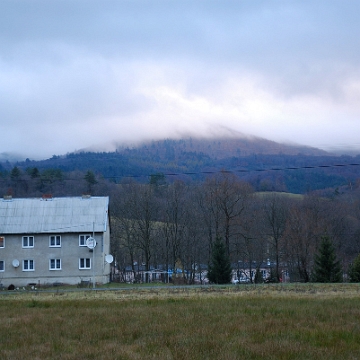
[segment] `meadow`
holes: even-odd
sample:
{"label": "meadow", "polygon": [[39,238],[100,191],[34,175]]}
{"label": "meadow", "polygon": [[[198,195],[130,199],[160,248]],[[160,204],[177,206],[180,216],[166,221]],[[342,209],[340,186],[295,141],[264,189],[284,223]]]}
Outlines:
{"label": "meadow", "polygon": [[55,291],[21,292],[0,292],[1,341],[0,359],[360,359],[360,286],[356,284],[292,284],[270,285],[242,285],[175,288],[171,287],[143,287],[123,289],[68,291],[59,288]]}

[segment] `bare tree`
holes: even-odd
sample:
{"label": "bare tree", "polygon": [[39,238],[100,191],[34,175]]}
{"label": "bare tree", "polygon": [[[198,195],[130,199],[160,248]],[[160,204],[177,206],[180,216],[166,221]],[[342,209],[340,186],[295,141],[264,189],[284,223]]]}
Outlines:
{"label": "bare tree", "polygon": [[[261,214],[261,199],[253,197],[242,217],[239,226],[239,231],[235,245],[235,252],[236,256],[238,277],[240,277],[241,273],[246,271],[251,274],[254,271],[260,271],[260,269],[266,260],[266,238],[264,238],[261,226],[262,221]],[[254,278],[250,275],[250,282],[253,282]],[[245,276],[248,276],[247,272]]]}
{"label": "bare tree", "polygon": [[156,236],[159,231],[159,225],[157,222],[157,218],[159,210],[159,205],[153,191],[152,187],[149,185],[139,185],[131,184],[128,190],[127,212],[129,217],[133,223],[134,238],[137,247],[142,251],[144,258],[145,268],[147,272],[146,281],[148,281],[148,273],[150,270],[150,263],[153,253]]}
{"label": "bare tree", "polygon": [[319,241],[324,233],[326,227],[325,222],[325,218],[321,206],[320,199],[314,196],[308,196],[303,200],[293,201],[290,208],[285,235],[287,239],[287,263],[293,279],[305,282],[310,281],[311,272],[314,255]]}
{"label": "bare tree", "polygon": [[159,224],[157,220],[159,209],[159,204],[150,185],[139,184],[132,182],[128,184],[121,185],[121,191],[114,207],[112,216],[116,216],[118,222],[119,238],[118,245],[120,249],[126,249],[131,262],[132,269],[135,274],[134,260],[135,254],[141,253],[141,259],[144,264],[146,272],[146,282],[149,278],[148,273],[150,270],[150,262],[154,254],[157,236],[159,229]]}
{"label": "bare tree", "polygon": [[244,211],[253,191],[251,186],[249,184],[239,180],[235,175],[224,172],[222,172],[205,183],[205,191],[207,191],[211,202],[209,207],[215,220],[216,237],[220,237],[224,239],[226,251],[229,256],[231,251],[231,239],[235,236],[240,217]]}
{"label": "bare tree", "polygon": [[162,214],[162,227],[166,240],[168,250],[172,267],[174,267],[175,263],[181,256],[181,245],[186,228],[186,213],[188,210],[185,197],[187,188],[182,182],[175,182],[167,188],[165,202]]}
{"label": "bare tree", "polygon": [[286,245],[284,235],[285,230],[288,217],[288,199],[281,195],[276,193],[271,193],[263,198],[264,233],[264,235],[267,238],[269,246],[269,258],[274,260],[275,264],[274,274],[276,281],[280,281],[281,277],[280,269],[280,265]]}

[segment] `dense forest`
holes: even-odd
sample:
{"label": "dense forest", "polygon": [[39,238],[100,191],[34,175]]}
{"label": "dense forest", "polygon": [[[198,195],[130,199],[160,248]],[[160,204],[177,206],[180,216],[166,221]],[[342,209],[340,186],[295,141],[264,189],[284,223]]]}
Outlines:
{"label": "dense forest", "polygon": [[147,182],[150,176],[157,173],[165,174],[167,182],[181,180],[186,182],[195,181],[204,181],[207,176],[222,171],[232,172],[240,179],[250,183],[256,191],[278,191],[302,194],[317,190],[333,189],[350,186],[360,177],[360,156],[335,156],[318,149],[285,145],[279,144],[262,139],[223,139],[211,140],[190,138],[185,140],[166,140],[147,143],[136,147],[119,148],[113,152],[85,152],[71,153],[63,156],[55,155],[50,159],[39,161],[29,160],[14,163],[6,162],[0,163],[0,181],[9,188],[13,185],[8,179],[15,180],[11,173],[15,166],[22,173],[15,177],[23,182],[24,188],[29,183],[27,174],[33,177],[38,175],[42,178],[40,191],[45,191],[46,185],[50,183],[54,185],[54,180],[76,178],[76,172],[92,171],[96,176],[115,183],[119,183],[131,178],[143,183]]}
{"label": "dense forest", "polygon": [[112,222],[112,252],[119,270],[137,271],[136,264],[144,264],[145,269],[158,268],[174,269],[178,265],[184,269],[184,282],[193,283],[195,269],[204,268],[208,265],[213,245],[217,238],[222,240],[232,264],[239,271],[246,266],[256,271],[265,264],[271,267],[272,281],[279,281],[285,269],[291,281],[311,282],[314,265],[314,258],[322,238],[328,237],[333,245],[346,278],[349,266],[360,251],[360,158],[347,156],[340,157],[322,153],[311,154],[255,153],[237,157],[228,148],[215,158],[213,149],[208,147],[209,151],[199,152],[200,145],[195,146],[192,153],[188,143],[179,148],[178,141],[169,141],[110,153],[83,152],[54,157],[44,161],[5,162],[0,165],[0,192],[15,197],[30,197],[51,194],[55,196],[74,196],[85,194],[110,196],[110,210]]}

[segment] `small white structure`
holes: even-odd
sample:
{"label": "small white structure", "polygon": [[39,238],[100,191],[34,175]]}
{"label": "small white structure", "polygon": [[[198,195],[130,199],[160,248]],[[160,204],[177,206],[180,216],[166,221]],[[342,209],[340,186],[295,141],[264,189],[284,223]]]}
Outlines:
{"label": "small white structure", "polygon": [[[12,284],[16,286],[39,285],[56,283],[77,284],[81,281],[103,283],[109,282],[110,272],[110,266],[106,257],[110,253],[109,197],[92,197],[88,196],[56,198],[46,196],[42,198],[27,198],[19,199],[8,197],[0,200],[0,282],[6,287]],[[95,239],[96,245],[92,250],[87,247],[87,239],[91,237]]]}

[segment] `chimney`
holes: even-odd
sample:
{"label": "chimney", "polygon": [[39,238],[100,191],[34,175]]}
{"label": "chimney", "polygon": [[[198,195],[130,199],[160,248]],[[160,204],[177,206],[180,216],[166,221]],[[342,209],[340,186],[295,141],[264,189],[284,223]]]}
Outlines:
{"label": "chimney", "polygon": [[42,197],[43,200],[51,200],[53,198],[52,194],[43,194]]}

